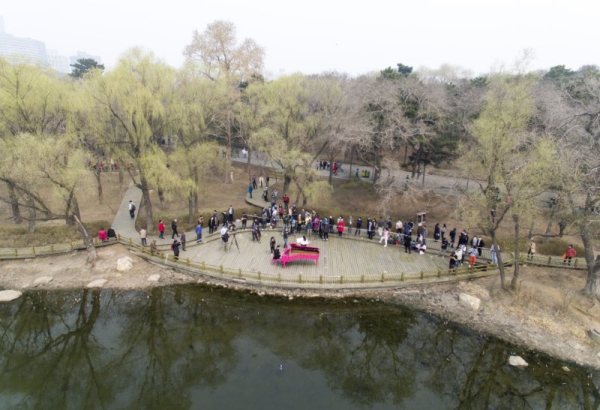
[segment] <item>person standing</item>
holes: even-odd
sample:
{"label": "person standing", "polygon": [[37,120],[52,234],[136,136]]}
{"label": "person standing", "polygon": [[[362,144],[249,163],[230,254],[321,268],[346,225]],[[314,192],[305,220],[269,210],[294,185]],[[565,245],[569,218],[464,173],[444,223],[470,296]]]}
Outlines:
{"label": "person standing", "polygon": [[184,230],[181,235],[181,247],[182,251],[186,251],[186,234]]}
{"label": "person standing", "polygon": [[129,211],[129,212],[131,219],[134,219],[135,217],[135,213],[136,207],[134,203],[130,199],[128,207]]}
{"label": "person standing", "polygon": [[396,223],[396,232],[399,236],[402,232],[403,228],[403,224],[401,220],[399,219]]}
{"label": "person standing", "polygon": [[362,222],[362,218],[358,216],[356,226],[355,235],[359,235],[361,234]]}
{"label": "person standing", "polygon": [[500,246],[496,244],[492,244],[490,248],[491,258],[492,264],[498,264],[497,252],[500,252]]}
{"label": "person standing", "polygon": [[175,236],[179,237],[178,230],[178,226],[177,219],[174,219],[171,224],[172,232],[172,239],[176,238],[175,237]]}
{"label": "person standing", "polygon": [[285,250],[288,246],[288,232],[285,225],[284,224],[282,233],[283,237],[284,244],[284,248]]}
{"label": "person standing", "polygon": [[270,181],[270,177],[267,173],[266,180],[266,186],[269,187]]}
{"label": "person standing", "polygon": [[451,249],[454,249],[455,242],[456,236],[456,228],[454,228],[450,231],[449,235],[450,239],[450,245]]}
{"label": "person standing", "polygon": [[180,242],[176,239],[175,238],[171,246],[171,250],[173,251],[174,255],[174,259],[177,260],[179,259],[180,247]]}
{"label": "person standing", "polygon": [[276,241],[274,237],[272,236],[269,243],[270,245],[270,253],[273,255],[276,247]]}
{"label": "person standing", "polygon": [[241,219],[241,229],[244,230],[246,229],[247,225],[247,216],[246,212],[243,212]]}
{"label": "person standing", "polygon": [[569,245],[563,256],[563,264],[568,261],[568,263],[566,264],[570,265],[571,263],[572,257],[573,259],[576,255],[576,251],[573,246],[574,245]]}
{"label": "person standing", "polygon": [[378,235],[381,237],[383,234],[383,228],[385,223],[382,217],[380,216],[378,224]]}
{"label": "person standing", "polygon": [[229,224],[232,224],[234,220],[234,209],[232,205],[231,204],[228,210],[228,220]]}
{"label": "person standing", "polygon": [[477,246],[478,256],[481,257],[482,255],[482,251],[485,246],[485,244],[482,236],[478,239]]}
{"label": "person standing", "polygon": [[452,252],[449,262],[449,270],[453,271],[454,270],[456,269],[457,263],[457,257],[456,253]]}
{"label": "person standing", "polygon": [[422,238],[422,242],[426,247],[427,243],[428,229],[427,230],[426,224],[423,224],[422,227],[422,233],[421,231]]}
{"label": "person standing", "polygon": [[437,242],[440,240],[440,234],[441,232],[440,228],[439,223],[436,223],[435,227],[434,228],[434,242],[438,243]]}
{"label": "person standing", "polygon": [[527,260],[533,260],[536,250],[536,244],[532,239],[529,244],[529,247],[527,255]]}
{"label": "person standing", "polygon": [[256,189],[257,188],[256,177],[254,174],[252,177],[252,181],[251,181],[253,189]]}
{"label": "person standing", "polygon": [[259,179],[261,189],[263,187],[264,183],[264,179],[262,175],[261,175]]}
{"label": "person standing", "polygon": [[444,223],[441,228],[440,230],[441,236],[441,237],[442,242],[445,238],[446,229],[446,224]]}
{"label": "person standing", "polygon": [[197,244],[201,242],[202,242],[202,224],[200,223],[198,223],[195,229],[196,237],[196,242]]}
{"label": "person standing", "polygon": [[227,249],[227,245],[229,236],[228,233],[228,229],[226,225],[225,225],[221,228],[220,233],[225,252]]}
{"label": "person standing", "polygon": [[341,215],[340,217],[337,224],[338,236],[341,238],[345,228],[345,223]]}
{"label": "person standing", "polygon": [[405,250],[405,253],[407,253],[411,254],[411,239],[412,239],[410,234],[406,234],[405,232],[404,236],[404,240],[403,242]]}
{"label": "person standing", "polygon": [[323,235],[323,239],[324,241],[328,241],[329,229],[329,222],[328,218],[325,217],[322,224]]}
{"label": "person standing", "polygon": [[253,187],[251,183],[248,186],[248,190],[249,196],[252,200],[252,197]]}
{"label": "person standing", "polygon": [[164,239],[165,226],[162,220],[159,220],[158,225],[159,237],[160,239]]}
{"label": "person standing", "polygon": [[477,251],[475,247],[471,247],[468,251],[469,259],[469,269],[470,269],[475,266],[477,254]]}
{"label": "person standing", "polygon": [[[382,237],[382,238],[384,242],[384,247],[387,247],[388,243],[389,235],[389,230],[387,227],[384,229],[384,233]],[[380,242],[381,244],[381,239]]]}
{"label": "person standing", "polygon": [[145,228],[143,227],[142,227],[139,233],[141,241],[142,246],[146,246],[147,244],[147,232]]}
{"label": "person standing", "polygon": [[153,239],[150,245],[150,249],[151,255],[153,255],[158,252],[156,241],[157,240]]}

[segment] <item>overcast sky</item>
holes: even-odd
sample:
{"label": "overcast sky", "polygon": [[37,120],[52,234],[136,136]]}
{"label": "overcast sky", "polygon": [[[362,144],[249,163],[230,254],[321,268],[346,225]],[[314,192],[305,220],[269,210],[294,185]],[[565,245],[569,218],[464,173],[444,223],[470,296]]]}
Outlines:
{"label": "overcast sky", "polygon": [[48,49],[57,49],[61,55],[72,55],[78,50],[101,56],[104,63],[110,68],[124,51],[133,46],[141,46],[151,51],[171,65],[178,67],[183,61],[182,50],[191,42],[193,30],[203,31],[207,24],[219,19],[231,21],[236,25],[238,39],[253,38],[266,49],[266,70],[273,74],[300,72],[308,74],[334,70],[355,75],[381,69],[401,63],[417,68],[423,66],[436,68],[445,63],[469,69],[475,74],[488,72],[499,63],[511,64],[523,49],[531,49],[536,53],[530,69],[545,69],[561,63],[574,70],[585,64],[600,64],[600,31],[598,25],[600,2],[593,0],[478,0],[388,0],[346,1],[332,0],[307,0],[296,2],[265,0],[172,0],[168,1],[108,0],[89,2],[78,0],[5,0],[0,8],[7,32],[19,37],[28,37],[44,41]]}

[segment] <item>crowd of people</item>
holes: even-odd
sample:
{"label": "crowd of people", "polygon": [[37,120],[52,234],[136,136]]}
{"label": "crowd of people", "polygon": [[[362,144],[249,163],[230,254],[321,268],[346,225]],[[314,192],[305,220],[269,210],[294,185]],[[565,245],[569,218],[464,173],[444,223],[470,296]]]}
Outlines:
{"label": "crowd of people", "polygon": [[[268,187],[269,177],[265,180],[261,174],[258,180],[253,175],[249,188],[250,193],[255,187],[264,186],[263,199],[269,204],[263,207],[260,212],[250,215],[244,212],[239,219],[241,230],[251,229],[252,241],[261,242],[262,230],[281,230],[284,249],[288,247],[288,240],[291,235],[301,235],[297,243],[308,244],[307,237],[328,242],[330,234],[340,237],[347,235],[359,236],[364,234],[370,241],[378,237],[378,242],[385,247],[391,244],[403,247],[405,253],[426,254],[430,232],[425,221],[417,224],[411,221],[404,223],[399,219],[394,223],[391,217],[368,218],[356,217],[350,216],[346,219],[340,214],[336,219],[332,215],[322,216],[314,210],[310,211],[290,203],[289,197],[286,192],[280,202],[276,188],[269,193]],[[456,227],[449,230],[446,224],[436,223],[433,230],[433,241],[441,243],[437,255],[443,257],[450,253],[448,268],[452,270],[466,264],[470,268],[474,267],[486,246],[484,237],[470,237],[465,229],[458,233]],[[237,229],[234,207],[230,205],[228,209],[220,213],[215,209],[208,221],[208,234],[219,232],[226,249],[229,238],[229,232]],[[171,222],[171,248],[177,260],[180,251],[186,251],[186,232],[179,233],[177,218]],[[200,216],[194,230],[196,235],[195,244],[203,243],[204,218]],[[491,264],[499,264],[500,247],[496,244],[491,244],[489,249]],[[576,254],[574,247],[570,244],[563,256],[564,263],[570,265]],[[105,241],[116,237],[115,230],[111,228],[107,231],[103,229],[98,234],[100,240]],[[536,250],[536,243],[531,239],[527,253],[527,260],[533,260]],[[275,255],[280,246],[273,235],[269,242],[271,254]],[[166,227],[164,221],[158,220],[158,238],[163,239]],[[139,233],[142,246],[147,246],[147,232],[143,227]],[[136,206],[130,201],[129,210],[133,218]],[[156,239],[149,246],[156,251]]]}

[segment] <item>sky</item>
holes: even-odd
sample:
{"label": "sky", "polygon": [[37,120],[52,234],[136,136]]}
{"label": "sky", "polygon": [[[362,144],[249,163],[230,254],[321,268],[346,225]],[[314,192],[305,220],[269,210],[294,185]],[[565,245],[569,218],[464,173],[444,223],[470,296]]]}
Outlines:
{"label": "sky", "polygon": [[186,0],[157,1],[153,0],[107,0],[96,2],[84,2],[80,0],[5,0],[0,7],[7,33],[44,41],[47,47],[67,56],[73,55],[79,50],[101,57],[107,68],[113,67],[120,55],[133,46],[141,46],[176,68],[184,62],[183,48],[191,42],[194,30],[203,31],[210,22],[226,20],[236,24],[238,41],[251,37],[266,50],[266,75],[274,76],[299,72],[307,74],[335,71],[356,75],[377,71],[401,63],[415,68],[426,67],[434,69],[446,64],[467,69],[474,75],[487,73],[499,67],[512,65],[524,49],[532,50],[534,56],[528,66],[530,70],[547,69],[556,65],[564,65],[575,70],[586,64],[600,65],[600,33],[597,22],[600,11],[600,2],[592,0],[555,1],[551,0],[385,0],[306,0],[299,2],[263,0]]}

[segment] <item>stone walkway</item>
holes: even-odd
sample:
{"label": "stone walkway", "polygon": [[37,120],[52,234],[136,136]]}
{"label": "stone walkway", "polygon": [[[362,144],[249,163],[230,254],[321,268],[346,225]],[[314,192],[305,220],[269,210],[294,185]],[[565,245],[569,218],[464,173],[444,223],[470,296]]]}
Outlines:
{"label": "stone walkway", "polygon": [[[132,182],[128,188],[119,207],[111,226],[119,234],[128,238],[138,238],[139,236],[135,227],[135,221],[140,210],[140,205],[142,197],[142,193],[140,189],[135,186]],[[136,207],[135,218],[131,219],[129,212],[129,201],[132,200]]]}

